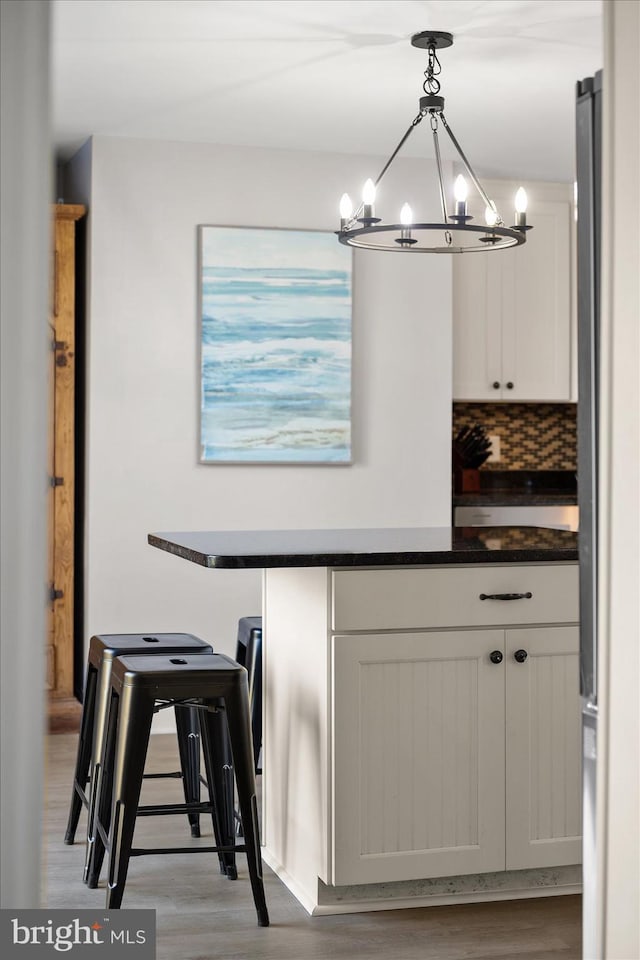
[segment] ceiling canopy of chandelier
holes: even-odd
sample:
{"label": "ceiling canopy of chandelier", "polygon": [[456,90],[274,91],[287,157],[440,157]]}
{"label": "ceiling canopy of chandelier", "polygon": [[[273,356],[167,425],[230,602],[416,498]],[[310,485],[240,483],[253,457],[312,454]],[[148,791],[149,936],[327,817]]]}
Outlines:
{"label": "ceiling canopy of chandelier", "polygon": [[[374,182],[370,178],[364,185],[361,204],[355,211],[348,195],[344,194],[340,202],[340,230],[336,232],[340,242],[353,247],[375,250],[442,253],[459,253],[498,250],[523,244],[530,226],[526,222],[527,195],[521,186],[515,197],[515,225],[506,226],[494,201],[490,199],[479,181],[444,115],[444,97],[440,95],[440,82],[438,78],[441,68],[436,51],[453,45],[452,33],[437,31],[423,31],[412,36],[411,45],[428,51],[428,62],[423,85],[424,95],[419,100],[419,111]],[[441,223],[414,222],[412,210],[407,202],[402,206],[399,223],[386,223],[375,215],[376,189],[411,133],[428,116],[433,137],[442,219]],[[444,127],[471,181],[485,203],[485,225],[472,224],[473,217],[467,213],[468,184],[461,174],[455,181],[453,213],[448,213],[438,134],[439,122]]]}

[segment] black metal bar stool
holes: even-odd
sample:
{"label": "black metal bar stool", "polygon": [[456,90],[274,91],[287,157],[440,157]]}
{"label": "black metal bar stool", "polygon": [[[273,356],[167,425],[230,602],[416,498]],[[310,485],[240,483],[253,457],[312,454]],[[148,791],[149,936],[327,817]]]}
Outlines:
{"label": "black metal bar stool", "polygon": [[257,775],[261,773],[262,721],[262,617],[241,617],[238,622],[238,628],[236,650],[236,661],[247,668],[248,676],[248,682],[251,717],[253,748]]}
{"label": "black metal bar stool", "polygon": [[[95,803],[95,770],[103,749],[113,661],[119,654],[151,655],[192,654],[212,654],[212,646],[192,634],[176,633],[137,634],[107,634],[95,635],[91,638],[88,655],[84,701],[68,821],[64,841],[68,844],[73,844],[83,804],[88,810],[87,844],[83,879],[88,880],[94,839],[91,828]],[[181,772],[149,775],[156,777],[174,777],[182,779],[186,804],[194,804],[200,800],[200,736],[198,716],[196,708],[176,706],[175,715]],[[199,813],[189,809],[188,816],[192,836],[199,837]]]}
{"label": "black metal bar stool", "polygon": [[[107,732],[104,741],[97,790],[95,863],[98,869],[106,851],[109,859],[106,908],[120,908],[123,896],[130,857],[144,854],[210,852],[226,853],[245,852],[259,926],[266,926],[269,922],[264,892],[247,678],[247,670],[229,657],[215,653],[208,656],[122,656],[113,661]],[[159,701],[165,704],[184,703],[198,707],[207,780],[210,792],[215,792],[214,779],[222,764],[219,754],[219,726],[214,719],[223,711],[226,717],[232,755],[234,776],[245,843],[236,845],[233,829],[229,834],[226,824],[216,823],[216,809],[212,810],[215,837],[223,836],[214,846],[137,849],[132,847],[136,817],[143,812],[154,814],[183,812],[183,805],[159,805],[146,809],[139,806],[140,794],[153,713]]]}

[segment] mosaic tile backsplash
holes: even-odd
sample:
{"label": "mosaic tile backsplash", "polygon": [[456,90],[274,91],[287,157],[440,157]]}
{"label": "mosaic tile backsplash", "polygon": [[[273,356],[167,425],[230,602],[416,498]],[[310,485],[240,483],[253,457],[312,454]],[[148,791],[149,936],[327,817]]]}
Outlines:
{"label": "mosaic tile backsplash", "polygon": [[575,404],[553,404],[517,403],[509,404],[457,402],[453,404],[453,436],[465,425],[482,424],[487,434],[500,436],[500,461],[484,463],[481,470],[577,470],[577,432]]}

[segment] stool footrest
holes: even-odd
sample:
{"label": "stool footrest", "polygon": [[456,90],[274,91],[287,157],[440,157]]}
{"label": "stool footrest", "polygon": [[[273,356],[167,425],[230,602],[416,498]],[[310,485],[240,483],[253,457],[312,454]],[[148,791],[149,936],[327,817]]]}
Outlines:
{"label": "stool footrest", "polygon": [[[176,772],[144,773],[143,775],[143,779],[161,779],[166,778],[183,779],[184,774],[180,771],[174,771]],[[204,780],[201,782],[206,783]]]}
{"label": "stool footrest", "polygon": [[226,853],[247,853],[247,848],[245,844],[234,846],[229,845],[213,846],[176,847],[168,848],[163,847],[155,848],[131,848],[129,856],[136,856],[164,854],[213,853],[211,852]]}
{"label": "stool footrest", "polygon": [[203,801],[199,802],[174,804],[147,805],[137,807],[137,816],[153,816],[170,815],[190,813],[212,813],[214,809],[214,805],[209,802]]}

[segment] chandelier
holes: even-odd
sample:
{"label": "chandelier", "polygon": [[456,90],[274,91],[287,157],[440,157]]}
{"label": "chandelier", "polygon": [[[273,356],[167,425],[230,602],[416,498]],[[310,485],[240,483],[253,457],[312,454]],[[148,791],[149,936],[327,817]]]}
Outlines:
{"label": "chandelier", "polygon": [[[437,31],[423,31],[412,36],[411,45],[427,50],[428,61],[423,86],[424,93],[419,102],[419,111],[376,179],[367,179],[362,192],[362,203],[355,211],[348,195],[344,194],[340,202],[340,230],[336,232],[340,242],[353,247],[374,250],[443,253],[462,253],[504,249],[524,243],[530,226],[526,222],[527,196],[522,187],[516,192],[514,225],[506,226],[495,203],[486,193],[457,140],[444,114],[444,97],[439,94],[441,85],[438,76],[442,70],[436,51],[453,45],[452,33]],[[401,207],[399,223],[386,223],[375,215],[376,189],[410,134],[428,116],[432,131],[442,218],[442,223],[413,222],[413,215],[408,202]],[[461,174],[455,181],[453,212],[448,214],[438,134],[440,122],[449,136],[467,174],[485,204],[485,222],[483,226],[470,222],[474,218],[467,213],[468,183]]]}

